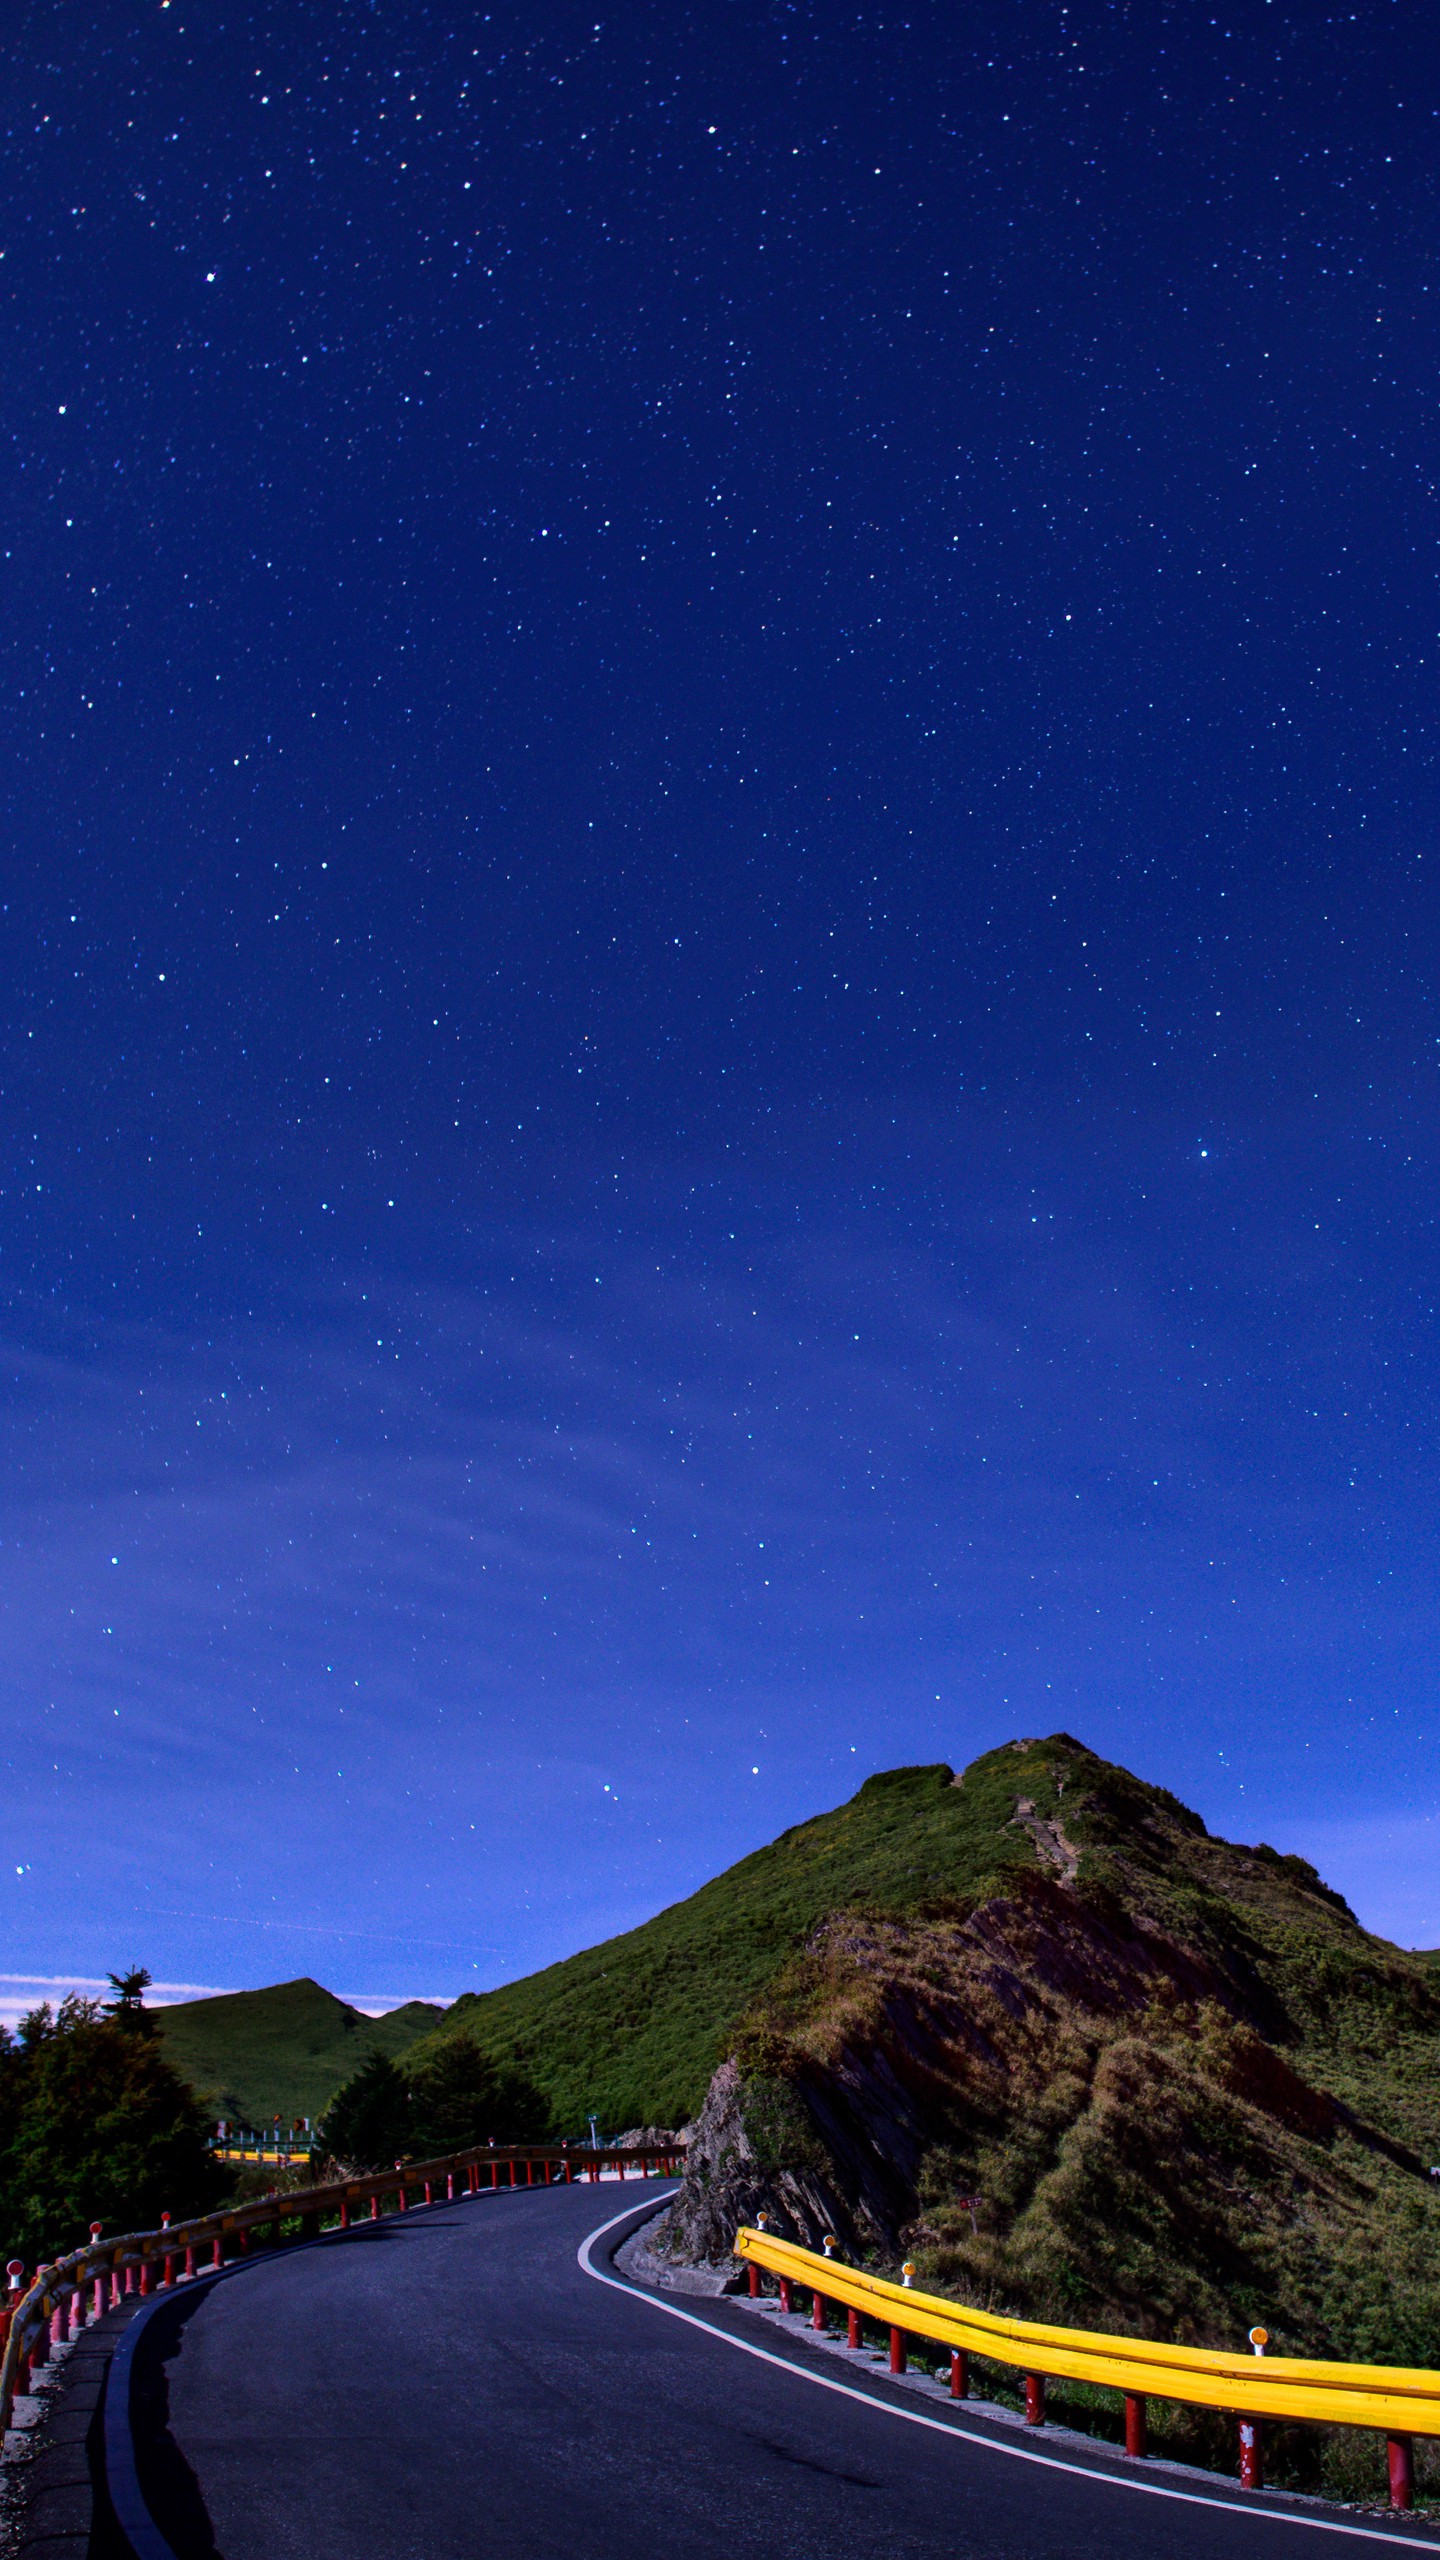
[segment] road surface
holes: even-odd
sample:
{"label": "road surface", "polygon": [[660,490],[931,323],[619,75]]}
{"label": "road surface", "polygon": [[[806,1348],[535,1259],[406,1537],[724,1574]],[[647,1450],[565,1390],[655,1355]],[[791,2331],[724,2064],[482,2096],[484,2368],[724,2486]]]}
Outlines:
{"label": "road surface", "polygon": [[[1270,2560],[1360,2560],[1382,2541],[1440,2553],[1440,2538],[1409,2519],[1356,2521],[1179,2480],[1064,2444],[1025,2439],[866,2377],[734,2303],[656,2296],[616,2280],[610,2254],[639,2220],[615,2186],[503,2192],[405,2215],[270,2256],[163,2302],[116,2359],[107,2424],[112,2492],[144,2560],[328,2560],[852,2560]],[[160,2530],[149,2543],[134,2524],[136,2488]]]}

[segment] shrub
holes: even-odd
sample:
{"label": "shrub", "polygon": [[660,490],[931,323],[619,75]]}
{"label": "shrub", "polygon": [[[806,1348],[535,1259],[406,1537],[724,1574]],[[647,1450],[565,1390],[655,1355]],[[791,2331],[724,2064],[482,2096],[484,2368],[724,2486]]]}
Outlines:
{"label": "shrub", "polygon": [[198,2100],[165,2059],[157,2042],[128,2019],[104,2017],[93,2003],[67,2000],[53,2017],[47,2006],[24,2020],[18,2045],[6,2037],[0,2058],[0,2217],[9,2246],[28,2259],[80,2245],[95,2220],[113,2231],[156,2227],[165,2209],[178,2218],[212,2209],[223,2195],[227,2179],[209,2149],[209,2124]]}

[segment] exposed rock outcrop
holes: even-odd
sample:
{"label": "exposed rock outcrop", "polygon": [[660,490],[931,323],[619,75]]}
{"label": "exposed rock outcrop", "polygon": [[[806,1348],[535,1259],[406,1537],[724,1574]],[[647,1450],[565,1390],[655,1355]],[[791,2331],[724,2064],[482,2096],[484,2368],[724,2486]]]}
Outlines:
{"label": "exposed rock outcrop", "polygon": [[[719,2267],[729,2262],[735,2228],[765,2212],[775,2228],[813,2248],[834,2233],[845,2254],[892,2266],[903,2252],[962,2297],[1027,2313],[1220,2343],[1260,2317],[1297,2350],[1431,2360],[1440,2288],[1440,2206],[1415,2145],[1318,2077],[1317,2004],[1361,1999],[1376,2035],[1398,2020],[1433,2053],[1440,2005],[1426,1975],[1392,1965],[1302,1864],[1203,1840],[1211,1869],[1256,1898],[1249,1909],[1175,1879],[1165,1931],[1154,1867],[1136,1880],[1137,1916],[1103,1873],[1086,1888],[1081,1844],[1023,1798],[1016,1811],[1045,1865],[963,1914],[835,1913],[742,2024],[699,2117],[666,2245],[678,2255]],[[1419,2281],[1413,2304],[1396,2299],[1399,2231]],[[1295,1930],[1311,1907],[1344,1938],[1309,1944]],[[1260,1896],[1278,1882],[1283,1929],[1259,1925]]]}

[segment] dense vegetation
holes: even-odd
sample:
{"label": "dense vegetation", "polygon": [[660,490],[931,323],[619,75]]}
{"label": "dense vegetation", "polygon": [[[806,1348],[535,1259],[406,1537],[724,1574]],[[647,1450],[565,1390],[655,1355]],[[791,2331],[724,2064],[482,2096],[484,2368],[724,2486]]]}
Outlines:
{"label": "dense vegetation", "polygon": [[544,2096],[524,2074],[498,2064],[463,2032],[415,2049],[402,2065],[380,2051],[373,2051],[333,2100],[318,2128],[322,2151],[345,2170],[376,2171],[403,2157],[432,2158],[492,2140],[501,2144],[542,2140],[550,2130],[550,2109]]}
{"label": "dense vegetation", "polygon": [[417,2000],[373,2020],[304,1977],[264,1989],[179,2004],[154,2013],[166,2054],[216,2116],[253,2126],[317,2117],[369,2050],[399,2056],[435,2029],[444,2012]]}
{"label": "dense vegetation", "polygon": [[82,2244],[96,2220],[111,2232],[156,2226],[164,2209],[179,2216],[208,2210],[222,2198],[226,2182],[209,2153],[206,2112],[164,2056],[137,1994],[118,1989],[108,2009],[88,2000],[68,1999],[54,2012],[47,2003],[23,2020],[16,2039],[0,2028],[0,2243],[25,2261]]}

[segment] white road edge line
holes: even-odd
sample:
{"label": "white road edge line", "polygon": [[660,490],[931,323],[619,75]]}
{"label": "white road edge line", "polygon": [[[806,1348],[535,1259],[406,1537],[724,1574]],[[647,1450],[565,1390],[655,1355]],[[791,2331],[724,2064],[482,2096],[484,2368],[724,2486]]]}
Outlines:
{"label": "white road edge line", "polygon": [[785,2371],[790,2376],[858,2402],[868,2409],[1005,2457],[1063,2472],[1124,2491],[1198,2506],[1255,2521],[1264,2520],[1432,2553],[1440,2551],[1437,2540],[1351,2524],[1179,2489],[1074,2462],[977,2433],[958,2424],[909,2410],[772,2353],[676,2306],[648,2290],[601,2271],[589,2257],[592,2247],[643,2207],[632,2206],[592,2231],[577,2249],[577,2262],[585,2274],[635,2300],[703,2331],[706,2336]]}

